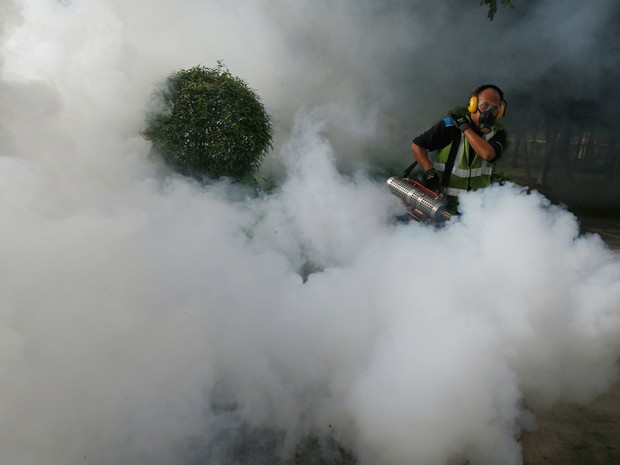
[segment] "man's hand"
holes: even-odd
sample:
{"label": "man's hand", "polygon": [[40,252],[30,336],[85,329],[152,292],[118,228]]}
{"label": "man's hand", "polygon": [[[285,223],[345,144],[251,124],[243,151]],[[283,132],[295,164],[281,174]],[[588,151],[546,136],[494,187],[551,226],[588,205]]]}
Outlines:
{"label": "man's hand", "polygon": [[448,114],[454,124],[459,130],[464,131],[471,128],[471,126],[469,120],[464,116],[458,115],[451,112],[448,113]]}
{"label": "man's hand", "polygon": [[440,188],[439,176],[438,175],[434,168],[432,168],[424,172],[424,177],[423,184],[429,189],[435,192],[439,192]]}

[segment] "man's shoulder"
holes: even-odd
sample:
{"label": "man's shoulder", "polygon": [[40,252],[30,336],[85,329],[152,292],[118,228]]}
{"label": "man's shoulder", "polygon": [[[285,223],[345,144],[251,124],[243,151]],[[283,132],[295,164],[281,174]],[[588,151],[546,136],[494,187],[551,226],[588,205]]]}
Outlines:
{"label": "man's shoulder", "polygon": [[495,132],[493,137],[496,138],[501,138],[505,139],[507,135],[506,130],[503,128],[497,128]]}
{"label": "man's shoulder", "polygon": [[446,116],[446,117],[437,122],[434,126],[433,129],[437,137],[444,141],[449,142],[455,139],[456,134],[461,134],[461,132],[455,124],[450,116]]}
{"label": "man's shoulder", "polygon": [[437,121],[426,131],[413,139],[413,142],[422,147],[430,151],[437,150],[445,147],[453,141],[455,137],[455,133],[460,133],[460,131],[454,124],[450,118],[446,117]]}

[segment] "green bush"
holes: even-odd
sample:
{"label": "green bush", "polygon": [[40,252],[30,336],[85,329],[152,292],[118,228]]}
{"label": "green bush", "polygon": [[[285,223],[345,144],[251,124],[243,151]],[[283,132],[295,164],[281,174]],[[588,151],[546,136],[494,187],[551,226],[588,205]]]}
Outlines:
{"label": "green bush", "polygon": [[243,80],[232,75],[219,61],[216,69],[199,66],[190,69],[173,72],[154,96],[157,109],[147,115],[146,128],[143,134],[146,139],[152,142],[153,150],[164,158],[166,163],[180,173],[199,177],[204,176],[215,178],[226,176],[241,179],[254,173],[259,169],[263,158],[272,146],[272,131],[270,118],[258,96]]}

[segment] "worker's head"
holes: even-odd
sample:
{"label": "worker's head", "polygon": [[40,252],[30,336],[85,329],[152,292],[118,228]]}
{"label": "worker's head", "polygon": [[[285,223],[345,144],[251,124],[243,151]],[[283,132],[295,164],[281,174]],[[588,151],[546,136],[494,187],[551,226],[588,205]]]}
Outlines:
{"label": "worker's head", "polygon": [[504,99],[503,93],[499,87],[490,84],[486,84],[479,87],[472,92],[467,108],[471,115],[472,122],[483,134],[491,131],[492,125],[505,114],[506,108],[506,102]]}

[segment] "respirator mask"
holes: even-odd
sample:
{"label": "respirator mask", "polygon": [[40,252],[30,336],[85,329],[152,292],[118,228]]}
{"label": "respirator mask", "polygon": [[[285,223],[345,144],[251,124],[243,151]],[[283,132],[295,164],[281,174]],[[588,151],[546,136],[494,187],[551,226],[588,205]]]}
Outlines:
{"label": "respirator mask", "polygon": [[479,121],[478,123],[479,129],[482,134],[487,134],[491,131],[501,107],[499,105],[487,102],[483,102],[478,106],[478,110],[480,113]]}

